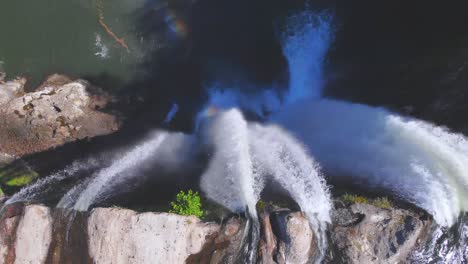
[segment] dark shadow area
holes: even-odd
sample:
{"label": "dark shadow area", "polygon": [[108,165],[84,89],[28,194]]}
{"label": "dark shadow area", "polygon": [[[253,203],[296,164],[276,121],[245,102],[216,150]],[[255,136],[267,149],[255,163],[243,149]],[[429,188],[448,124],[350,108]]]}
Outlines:
{"label": "dark shadow area", "polygon": [[466,26],[468,19],[464,11],[467,7],[466,1],[453,1],[445,3],[416,1],[410,2],[401,0],[381,2],[367,0],[351,1],[335,0],[332,5],[335,13],[336,31],[334,44],[328,55],[328,83],[326,91],[328,96],[373,105],[385,106],[427,120],[450,127],[459,131],[468,132],[463,116],[468,113],[468,109],[464,103],[468,97],[468,88],[466,62],[468,58],[468,30]]}

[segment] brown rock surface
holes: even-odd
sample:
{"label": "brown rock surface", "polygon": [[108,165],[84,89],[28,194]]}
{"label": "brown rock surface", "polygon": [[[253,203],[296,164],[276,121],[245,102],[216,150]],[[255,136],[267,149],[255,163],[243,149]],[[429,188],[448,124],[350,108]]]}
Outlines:
{"label": "brown rock surface", "polygon": [[46,150],[79,139],[112,133],[119,128],[119,123],[116,117],[110,114],[99,111],[110,101],[111,97],[83,80],[71,81],[66,77],[58,75],[53,75],[34,92],[23,94],[24,79],[20,79],[0,85],[0,153],[16,156],[21,156]]}

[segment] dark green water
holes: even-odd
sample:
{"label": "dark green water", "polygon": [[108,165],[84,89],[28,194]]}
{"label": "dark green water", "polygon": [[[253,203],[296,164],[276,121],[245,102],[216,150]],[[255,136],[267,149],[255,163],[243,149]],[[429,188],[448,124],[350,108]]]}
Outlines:
{"label": "dark green water", "polygon": [[[39,84],[46,75],[53,73],[63,73],[85,78],[96,78],[100,76],[105,76],[121,84],[130,79],[135,73],[137,65],[144,59],[145,55],[154,43],[149,43],[140,35],[136,26],[137,13],[143,5],[146,0],[0,0],[0,71],[2,67],[9,78],[21,75],[28,77],[30,87]],[[100,14],[104,17],[103,21],[116,36],[123,39],[130,49],[125,48],[112,37],[99,22]]]}

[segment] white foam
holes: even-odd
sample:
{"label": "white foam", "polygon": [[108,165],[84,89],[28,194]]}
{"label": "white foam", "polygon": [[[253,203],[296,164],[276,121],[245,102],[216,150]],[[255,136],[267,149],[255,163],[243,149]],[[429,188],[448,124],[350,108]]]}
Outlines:
{"label": "white foam", "polygon": [[307,100],[284,108],[274,119],[295,133],[301,140],[307,144],[312,154],[328,172],[334,175],[346,175],[366,184],[368,188],[377,187],[384,188],[428,211],[440,225],[449,226],[455,223],[460,212],[468,210],[468,143],[465,137],[416,119],[403,117],[381,108],[322,99],[323,100]]}
{"label": "white foam", "polygon": [[103,43],[102,38],[100,34],[96,33],[95,36],[95,46],[97,50],[94,54],[102,59],[106,59],[109,58],[109,48]]}
{"label": "white foam", "polygon": [[332,40],[331,16],[324,14],[317,14],[308,11],[304,11],[290,16],[287,21],[281,35],[281,40],[283,52],[288,62],[289,74],[289,89],[286,102],[290,103],[303,98],[319,98],[322,94],[322,90],[324,81],[323,76],[323,72],[326,55]]}
{"label": "white foam", "polygon": [[235,212],[243,212],[248,207],[250,215],[254,218],[257,218],[255,206],[259,198],[259,192],[255,189],[256,184],[252,168],[252,162],[250,156],[247,123],[238,110],[233,109],[219,114],[210,120],[206,120],[202,131],[204,138],[204,143],[214,150],[207,169],[202,176],[201,181],[201,185],[202,189],[210,198]]}

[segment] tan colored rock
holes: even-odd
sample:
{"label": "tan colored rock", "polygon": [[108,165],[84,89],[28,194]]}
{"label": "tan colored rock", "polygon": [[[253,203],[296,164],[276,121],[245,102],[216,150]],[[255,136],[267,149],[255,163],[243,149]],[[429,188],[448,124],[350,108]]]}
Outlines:
{"label": "tan colored rock", "polygon": [[131,210],[100,208],[92,211],[88,222],[89,250],[90,255],[94,262],[102,264],[109,263],[115,264],[124,263],[185,263],[187,257],[200,251],[210,236],[219,231],[219,226],[215,224],[203,223],[196,217],[188,217],[165,213],[147,213],[139,214]]}
{"label": "tan colored rock", "polygon": [[[11,155],[20,156],[42,151],[79,139],[112,133],[119,128],[119,123],[116,117],[107,113],[101,112],[97,109],[102,109],[112,98],[83,80],[73,81],[59,75],[54,75],[49,78],[37,91],[25,94],[9,92],[9,97],[0,95],[0,151]],[[4,88],[3,91],[15,91],[20,88]],[[20,81],[16,81],[15,85],[20,86]],[[5,98],[2,105],[2,98]],[[0,84],[0,92],[2,87]]]}
{"label": "tan colored rock", "polygon": [[38,205],[30,205],[25,208],[24,214],[20,222],[16,232],[15,255],[15,263],[19,264],[28,263],[38,263],[36,264],[44,263],[47,257],[52,235],[52,226],[53,222],[49,208]]}

